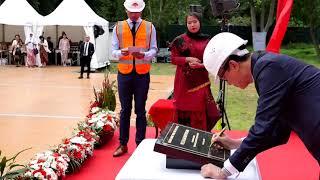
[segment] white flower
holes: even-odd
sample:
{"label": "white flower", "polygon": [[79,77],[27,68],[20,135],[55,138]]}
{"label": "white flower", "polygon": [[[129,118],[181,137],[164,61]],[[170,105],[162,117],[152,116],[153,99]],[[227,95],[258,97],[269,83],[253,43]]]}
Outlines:
{"label": "white flower", "polygon": [[57,169],[57,162],[55,161],[54,160],[51,164],[51,168],[56,169]]}
{"label": "white flower", "polygon": [[51,179],[53,179],[57,180],[58,178],[57,174],[55,173],[53,169],[49,168],[48,168],[44,169],[44,170],[48,176],[49,173],[51,177]]}
{"label": "white flower", "polygon": [[76,136],[77,137],[72,137],[74,138],[70,139],[70,142],[77,144],[86,144],[87,140],[83,137],[80,137]]}
{"label": "white flower", "polygon": [[96,125],[98,128],[101,128],[106,124],[101,121],[98,121]]}
{"label": "white flower", "polygon": [[68,149],[71,150],[77,150],[78,152],[79,148],[77,145],[72,144],[71,147],[70,145]]}
{"label": "white flower", "polygon": [[45,177],[39,172],[38,172],[33,175],[33,176],[40,179],[45,179]]}
{"label": "white flower", "polygon": [[28,177],[30,177],[32,175],[31,171],[27,171],[24,175]]}
{"label": "white flower", "polygon": [[30,161],[30,164],[35,164],[39,161],[37,160],[34,160]]}
{"label": "white flower", "polygon": [[100,111],[102,109],[98,107],[94,107],[91,109],[91,113],[94,114]]}
{"label": "white flower", "polygon": [[100,119],[96,117],[91,116],[93,117],[87,121],[90,123],[94,123],[98,121]]}

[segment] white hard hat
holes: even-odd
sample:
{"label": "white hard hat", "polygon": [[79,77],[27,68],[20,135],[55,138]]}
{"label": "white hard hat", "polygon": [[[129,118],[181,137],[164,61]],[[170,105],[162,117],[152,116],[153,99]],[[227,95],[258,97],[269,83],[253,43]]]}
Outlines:
{"label": "white hard hat", "polygon": [[142,0],[125,0],[124,5],[124,7],[128,10],[126,11],[133,12],[142,12],[142,10],[143,10],[145,6],[145,2]]}
{"label": "white hard hat", "polygon": [[243,52],[248,53],[249,53],[249,51],[245,49],[245,51],[239,51],[238,48],[243,45],[246,45],[248,41],[243,39],[236,35],[232,33],[227,32],[223,32],[216,35],[210,40],[206,47],[204,52],[203,61],[204,65],[208,72],[214,76],[216,80],[218,79],[217,75],[219,70],[221,66],[228,57],[232,54],[243,56]]}

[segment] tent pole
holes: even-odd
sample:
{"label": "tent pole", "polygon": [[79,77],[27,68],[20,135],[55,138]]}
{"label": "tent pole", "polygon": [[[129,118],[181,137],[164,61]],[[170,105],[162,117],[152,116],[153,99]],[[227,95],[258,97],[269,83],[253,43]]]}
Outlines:
{"label": "tent pole", "polygon": [[56,47],[60,46],[59,45],[58,38],[58,25],[56,25]]}
{"label": "tent pole", "polygon": [[5,26],[6,25],[2,24],[2,42],[5,42]]}

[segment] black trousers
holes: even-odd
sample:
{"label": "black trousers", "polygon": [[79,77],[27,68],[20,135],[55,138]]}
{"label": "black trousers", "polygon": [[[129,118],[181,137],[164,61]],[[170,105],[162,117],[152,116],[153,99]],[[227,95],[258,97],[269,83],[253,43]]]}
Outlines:
{"label": "black trousers", "polygon": [[87,74],[88,78],[90,74],[90,69],[91,57],[89,56],[83,56],[80,58],[81,72],[80,76],[83,76],[84,68],[86,65],[87,67]]}
{"label": "black trousers", "polygon": [[[48,53],[48,57],[49,65],[55,65],[55,53],[51,52],[52,53]],[[57,64],[58,64],[58,63],[57,62]]]}
{"label": "black trousers", "polygon": [[137,145],[145,138],[147,122],[146,119],[146,112],[145,107],[149,88],[150,78],[150,73],[144,74],[138,74],[135,72],[133,72],[129,74],[124,74],[118,73],[117,79],[118,81],[118,89],[119,97],[121,105],[120,118],[120,135],[119,139],[121,145],[126,145],[129,139],[130,125],[130,121],[132,106],[132,102],[134,99],[134,108],[136,116],[136,133],[135,140]]}

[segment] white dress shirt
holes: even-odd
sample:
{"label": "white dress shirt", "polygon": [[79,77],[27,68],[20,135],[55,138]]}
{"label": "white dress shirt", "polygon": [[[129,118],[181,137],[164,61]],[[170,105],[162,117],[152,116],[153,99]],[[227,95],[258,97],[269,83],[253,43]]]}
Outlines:
{"label": "white dress shirt", "polygon": [[[144,55],[144,60],[149,60],[149,61],[154,57],[155,57],[157,52],[157,48],[156,31],[154,26],[152,23],[152,28],[150,44],[150,48],[148,51],[144,52],[145,56]],[[112,56],[117,59],[123,56],[119,47],[119,41],[116,32],[116,25],[113,30],[112,43]],[[140,17],[136,22],[136,31],[140,24],[141,24],[142,20]],[[128,22],[130,29],[132,28],[133,24],[131,20],[129,19],[125,20]]]}
{"label": "white dress shirt", "polygon": [[83,54],[84,56],[88,56],[88,54],[89,42],[85,42],[84,46],[84,50]]}

